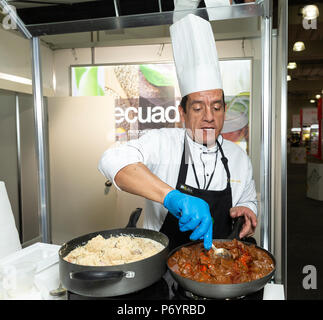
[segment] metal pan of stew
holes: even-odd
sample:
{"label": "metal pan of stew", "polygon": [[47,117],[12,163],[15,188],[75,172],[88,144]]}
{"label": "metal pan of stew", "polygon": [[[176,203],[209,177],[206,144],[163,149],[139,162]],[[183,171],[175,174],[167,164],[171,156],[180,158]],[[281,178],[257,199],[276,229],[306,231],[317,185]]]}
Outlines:
{"label": "metal pan of stew", "polygon": [[274,256],[266,250],[256,245],[240,240],[238,236],[244,222],[244,218],[240,217],[235,223],[232,234],[226,239],[213,239],[213,244],[218,248],[224,248],[230,251],[231,255],[230,259],[220,257],[214,254],[213,249],[206,251],[201,240],[185,244],[176,248],[170,252],[167,262],[167,266],[171,274],[183,289],[201,297],[216,299],[226,299],[242,297],[262,289],[274,275],[276,266],[276,262]]}

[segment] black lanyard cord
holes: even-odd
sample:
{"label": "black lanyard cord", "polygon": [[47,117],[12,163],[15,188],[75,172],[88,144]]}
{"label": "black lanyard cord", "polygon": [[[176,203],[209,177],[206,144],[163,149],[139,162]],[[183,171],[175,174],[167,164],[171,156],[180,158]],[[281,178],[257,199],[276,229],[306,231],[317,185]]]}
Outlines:
{"label": "black lanyard cord", "polygon": [[[206,183],[205,166],[205,165],[201,158],[202,154],[201,152],[200,157],[200,159],[203,165],[204,175],[204,190],[208,190],[209,187],[214,175],[217,163],[219,147],[220,145],[218,141],[217,140],[218,147],[216,151],[215,150],[216,156],[216,158],[214,168],[208,183],[206,189],[205,187]],[[192,167],[196,183],[198,187],[198,189],[201,189],[200,186],[195,167],[193,160],[193,159],[188,143],[187,143],[189,151],[189,157],[191,161],[192,165]],[[184,147],[185,149],[185,145],[184,143]],[[186,140],[186,137],[185,138]]]}
{"label": "black lanyard cord", "polygon": [[[208,190],[209,187],[214,175],[217,163],[218,155],[218,149],[216,152],[216,158],[214,168],[210,178],[207,186],[205,190]],[[205,174],[204,175],[205,177]]]}
{"label": "black lanyard cord", "polygon": [[196,172],[195,167],[193,160],[191,156],[191,152],[190,154],[190,158],[192,163],[193,172],[195,177],[196,183],[198,187],[199,190],[200,188],[199,180],[198,180]]}

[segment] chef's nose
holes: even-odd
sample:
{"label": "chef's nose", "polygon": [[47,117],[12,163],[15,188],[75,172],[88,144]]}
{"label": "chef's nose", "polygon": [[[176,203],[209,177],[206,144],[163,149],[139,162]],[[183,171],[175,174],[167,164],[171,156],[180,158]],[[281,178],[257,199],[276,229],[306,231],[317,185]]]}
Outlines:
{"label": "chef's nose", "polygon": [[205,109],[204,116],[204,120],[209,122],[213,121],[213,111],[211,107],[207,106]]}

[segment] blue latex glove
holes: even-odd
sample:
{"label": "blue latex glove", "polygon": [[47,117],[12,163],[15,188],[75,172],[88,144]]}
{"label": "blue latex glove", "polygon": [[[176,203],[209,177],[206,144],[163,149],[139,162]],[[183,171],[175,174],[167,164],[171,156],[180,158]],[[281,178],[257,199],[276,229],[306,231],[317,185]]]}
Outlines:
{"label": "blue latex glove", "polygon": [[163,203],[165,207],[172,214],[179,219],[179,223],[180,231],[185,232],[185,231],[194,230],[190,236],[191,241],[202,239],[204,240],[204,246],[206,250],[210,250],[212,244],[213,225],[208,203],[203,200],[197,197],[192,196],[184,194],[177,190],[171,190],[166,196]]}

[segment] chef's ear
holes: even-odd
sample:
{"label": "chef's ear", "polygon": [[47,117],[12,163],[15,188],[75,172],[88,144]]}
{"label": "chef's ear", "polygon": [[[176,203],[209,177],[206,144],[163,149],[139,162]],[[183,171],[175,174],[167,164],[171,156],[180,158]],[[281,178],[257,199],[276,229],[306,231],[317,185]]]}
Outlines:
{"label": "chef's ear", "polygon": [[183,97],[182,98],[180,102],[180,105],[182,108],[185,114],[186,112],[188,99],[188,95],[187,95]]}
{"label": "chef's ear", "polygon": [[180,120],[184,125],[185,123],[185,121],[186,113],[183,107],[181,106],[183,105],[179,105],[178,108],[180,115]]}
{"label": "chef's ear", "polygon": [[187,104],[188,99],[188,95],[187,95],[183,97],[182,98],[178,107],[179,112],[180,114],[181,122],[184,123],[185,123]]}

